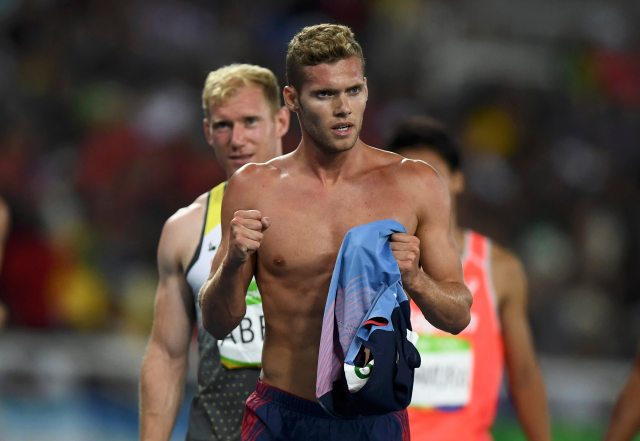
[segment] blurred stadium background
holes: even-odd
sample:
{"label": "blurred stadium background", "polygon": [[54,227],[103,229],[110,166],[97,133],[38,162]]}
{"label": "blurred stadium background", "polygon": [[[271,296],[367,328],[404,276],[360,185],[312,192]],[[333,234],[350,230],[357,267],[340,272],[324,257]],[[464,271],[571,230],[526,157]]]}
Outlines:
{"label": "blurred stadium background", "polygon": [[[65,0],[1,0],[0,13],[0,193],[12,210],[12,226],[0,280],[0,299],[10,310],[9,322],[0,335],[0,441],[136,440],[137,436],[137,385],[139,368],[151,320],[156,280],[155,248],[164,219],[223,178],[201,133],[200,90],[207,71],[232,62],[264,64],[283,79],[286,42],[304,25],[336,20],[351,26],[364,47],[370,91],[362,139],[381,147],[390,127],[402,117],[426,111],[453,126],[465,150],[468,192],[461,205],[463,223],[490,235],[514,250],[524,260],[530,279],[530,316],[550,398],[556,440],[599,440],[640,338],[640,61],[640,2],[629,0],[392,0],[293,1]],[[497,440],[523,440],[505,394],[495,432]],[[296,121],[284,144],[288,151],[295,147],[299,134]],[[173,439],[184,439],[184,411]]]}

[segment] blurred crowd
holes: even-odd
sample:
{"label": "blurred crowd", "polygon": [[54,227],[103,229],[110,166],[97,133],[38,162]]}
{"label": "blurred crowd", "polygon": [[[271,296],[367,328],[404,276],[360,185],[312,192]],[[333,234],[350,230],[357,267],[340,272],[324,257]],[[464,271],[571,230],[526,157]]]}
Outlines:
{"label": "blurred crowd", "polygon": [[[232,62],[251,62],[273,69],[283,83],[286,42],[304,25],[329,21],[350,24],[364,47],[370,96],[361,139],[381,148],[392,125],[404,117],[426,112],[449,123],[463,148],[468,190],[461,203],[461,223],[487,234],[514,250],[525,262],[530,282],[530,312],[537,349],[545,354],[630,358],[640,337],[640,114],[640,8],[637,2],[582,0],[445,0],[241,1],[117,0],[113,1],[15,0],[0,3],[0,194],[11,210],[11,228],[0,278],[0,299],[9,309],[8,327],[147,334],[150,325],[156,283],[155,256],[160,230],[167,217],[224,178],[203,138],[200,92],[207,71]],[[284,141],[287,152],[295,147],[299,134],[295,123]]]}

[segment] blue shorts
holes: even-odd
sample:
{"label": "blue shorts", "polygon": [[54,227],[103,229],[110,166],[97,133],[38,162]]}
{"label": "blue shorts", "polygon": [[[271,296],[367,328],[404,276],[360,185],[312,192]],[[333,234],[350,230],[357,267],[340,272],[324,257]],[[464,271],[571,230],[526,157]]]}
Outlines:
{"label": "blue shorts", "polygon": [[300,440],[305,441],[347,441],[356,440],[379,441],[410,441],[407,412],[404,410],[378,416],[370,416],[347,419],[334,418],[324,411],[318,403],[304,399],[258,381],[255,392],[247,398],[242,424],[242,441]]}

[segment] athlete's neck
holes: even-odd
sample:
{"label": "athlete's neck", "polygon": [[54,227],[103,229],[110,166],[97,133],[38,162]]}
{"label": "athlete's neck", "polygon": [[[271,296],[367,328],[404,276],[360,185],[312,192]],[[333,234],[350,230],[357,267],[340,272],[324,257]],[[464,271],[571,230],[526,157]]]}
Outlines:
{"label": "athlete's neck", "polygon": [[362,153],[362,141],[358,139],[353,147],[347,150],[341,151],[329,151],[318,146],[310,139],[303,139],[294,153],[299,159],[302,167],[322,182],[323,185],[335,183],[342,177],[351,175],[359,166]]}

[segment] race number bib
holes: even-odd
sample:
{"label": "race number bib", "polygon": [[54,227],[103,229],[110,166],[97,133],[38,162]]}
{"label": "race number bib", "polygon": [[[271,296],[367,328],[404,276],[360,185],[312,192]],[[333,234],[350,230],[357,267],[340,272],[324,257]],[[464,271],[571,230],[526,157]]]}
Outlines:
{"label": "race number bib", "polygon": [[415,370],[414,385],[411,406],[430,408],[438,407],[457,407],[466,405],[470,401],[473,364],[471,341],[459,337],[435,335],[421,335],[416,345],[421,355],[421,366]]}
{"label": "race number bib", "polygon": [[222,364],[229,369],[234,369],[261,366],[261,358],[264,339],[264,317],[261,299],[255,280],[252,280],[247,293],[246,300],[247,308],[245,316],[237,327],[223,340],[219,341],[219,349]]}

